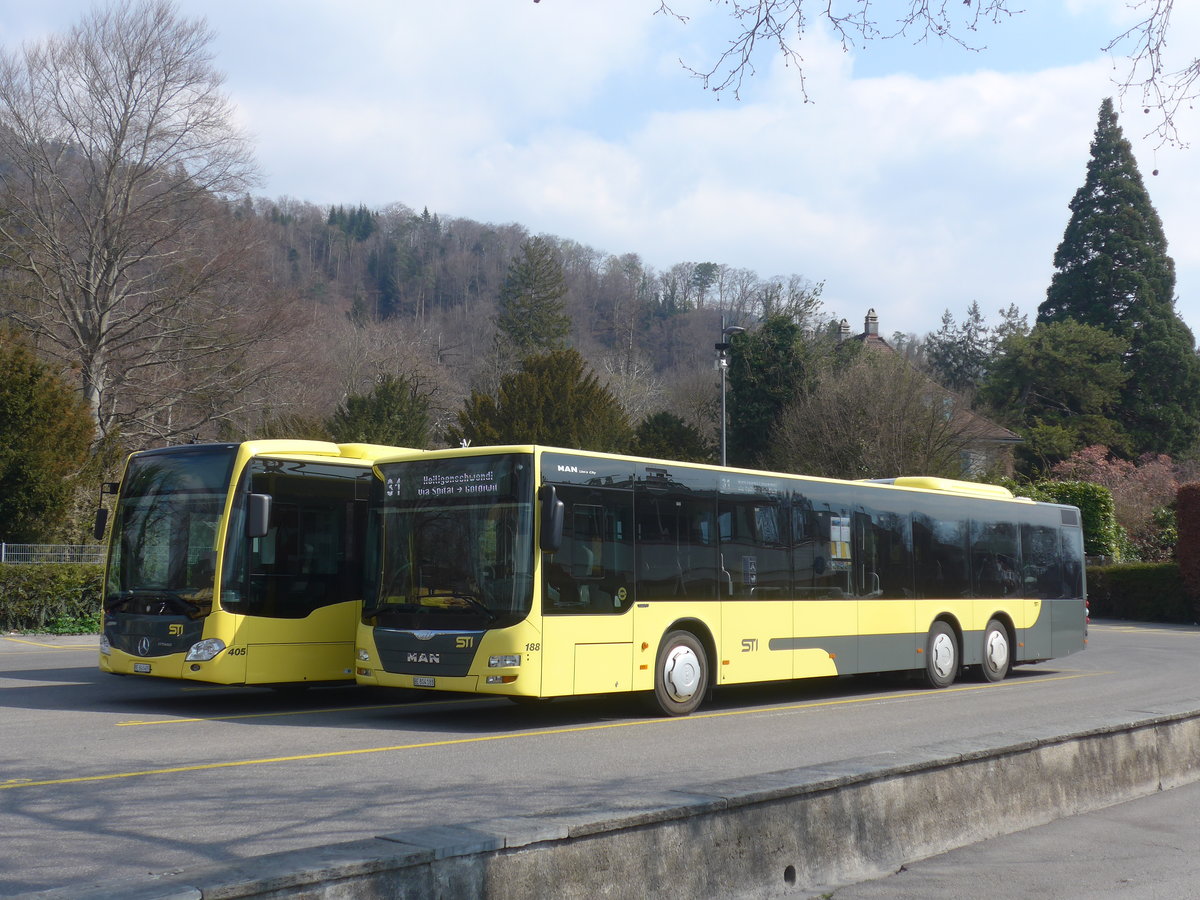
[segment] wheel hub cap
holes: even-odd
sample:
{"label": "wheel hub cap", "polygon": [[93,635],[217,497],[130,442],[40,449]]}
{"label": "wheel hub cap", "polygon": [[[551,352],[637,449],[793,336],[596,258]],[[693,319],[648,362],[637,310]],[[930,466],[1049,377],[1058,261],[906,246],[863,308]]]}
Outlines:
{"label": "wheel hub cap", "polygon": [[1008,661],[1008,643],[1004,636],[996,632],[992,632],[988,637],[985,653],[986,661],[994,671],[1002,671],[1006,668]]}
{"label": "wheel hub cap", "polygon": [[677,702],[683,702],[694,696],[699,687],[701,667],[699,660],[693,650],[687,647],[680,646],[673,648],[668,654],[664,664],[664,684],[669,695]]}
{"label": "wheel hub cap", "polygon": [[936,635],[931,648],[931,662],[935,671],[943,678],[951,675],[955,656],[953,641],[945,634]]}

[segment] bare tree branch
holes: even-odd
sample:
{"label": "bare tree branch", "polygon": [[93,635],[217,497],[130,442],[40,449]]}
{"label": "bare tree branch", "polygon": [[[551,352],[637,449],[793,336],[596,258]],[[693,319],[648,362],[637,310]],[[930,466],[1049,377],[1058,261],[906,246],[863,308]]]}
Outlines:
{"label": "bare tree branch", "polygon": [[[79,371],[85,398],[102,437],[114,428],[139,429],[177,402],[183,387],[140,395],[135,412],[117,396],[133,385],[161,384],[163,368],[231,363],[244,344],[218,325],[234,320],[223,304],[239,292],[228,281],[252,248],[244,239],[236,244],[223,198],[241,195],[255,182],[255,168],[247,139],[237,127],[209,48],[213,35],[202,20],[183,20],[168,0],[123,1],[91,12],[69,32],[0,56],[0,181],[0,259],[23,277],[24,302],[14,315],[41,343]],[[138,373],[157,371],[149,383]]]}
{"label": "bare tree branch", "polygon": [[[987,49],[972,39],[983,27],[995,26],[1023,11],[1011,7],[1011,0],[901,0],[889,19],[877,9],[884,4],[868,0],[712,0],[721,3],[734,23],[735,35],[709,68],[696,68],[680,59],[682,67],[701,81],[704,89],[719,93],[727,91],[739,98],[745,79],[756,74],[756,59],[776,55],[797,72],[803,97],[809,100],[801,42],[815,22],[825,22],[846,51],[874,41],[906,38],[917,44],[936,38],[975,52]],[[1191,109],[1200,94],[1200,56],[1177,68],[1170,68],[1166,55],[1174,0],[1125,0],[1128,8],[1139,12],[1140,19],[1101,49],[1113,56],[1114,78],[1122,98],[1133,91],[1147,115],[1158,114],[1146,136],[1157,135],[1161,145],[1187,146],[1178,133],[1176,117],[1183,109]],[[661,0],[655,12],[686,23],[688,18],[676,12],[669,0]]]}

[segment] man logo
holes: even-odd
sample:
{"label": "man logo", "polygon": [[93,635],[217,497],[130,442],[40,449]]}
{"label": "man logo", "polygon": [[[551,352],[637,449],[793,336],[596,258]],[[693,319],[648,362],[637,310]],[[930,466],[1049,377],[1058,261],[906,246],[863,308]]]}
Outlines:
{"label": "man logo", "polygon": [[149,655],[151,644],[150,637],[144,636],[137,641],[136,650],[138,655],[144,657]]}

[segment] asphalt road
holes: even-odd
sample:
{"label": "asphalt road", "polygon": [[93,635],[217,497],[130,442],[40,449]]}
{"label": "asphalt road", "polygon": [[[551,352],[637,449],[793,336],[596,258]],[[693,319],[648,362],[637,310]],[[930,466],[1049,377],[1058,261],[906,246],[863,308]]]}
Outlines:
{"label": "asphalt road", "polygon": [[324,687],[296,695],[256,689],[203,689],[147,679],[107,677],[96,669],[95,638],[0,637],[0,896],[94,882],[360,838],[433,823],[465,822],[504,815],[632,802],[648,792],[992,734],[999,744],[1012,730],[1053,725],[1066,731],[1136,717],[1161,706],[1200,700],[1197,682],[1200,629],[1107,624],[1093,626],[1089,651],[1018,671],[1001,685],[966,682],[935,692],[900,679],[837,679],[718,691],[713,703],[687,719],[648,718],[632,697],[571,700],[530,708],[495,700]]}

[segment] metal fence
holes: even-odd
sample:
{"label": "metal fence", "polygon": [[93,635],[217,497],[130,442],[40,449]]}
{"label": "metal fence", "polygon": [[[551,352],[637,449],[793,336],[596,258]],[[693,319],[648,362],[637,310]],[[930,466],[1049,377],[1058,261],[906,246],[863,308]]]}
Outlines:
{"label": "metal fence", "polygon": [[29,544],[0,543],[0,564],[35,563],[43,564],[50,563],[102,564],[104,561],[105,545]]}

